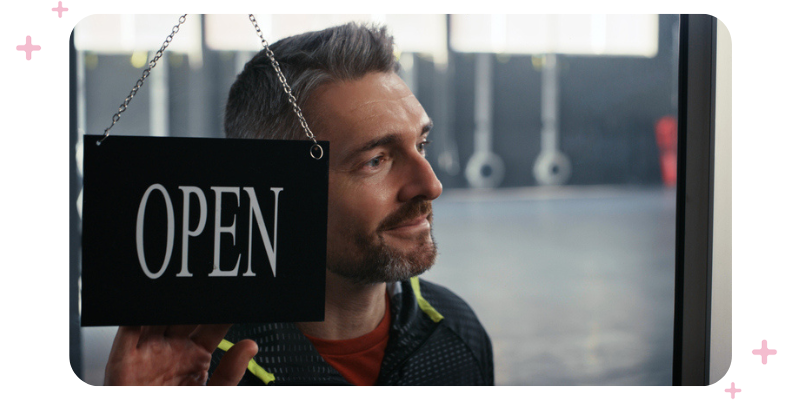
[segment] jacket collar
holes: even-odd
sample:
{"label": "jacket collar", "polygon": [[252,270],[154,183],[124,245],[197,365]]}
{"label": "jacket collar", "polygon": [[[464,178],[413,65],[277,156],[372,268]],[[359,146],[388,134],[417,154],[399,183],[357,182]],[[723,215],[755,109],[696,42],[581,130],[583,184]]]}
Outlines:
{"label": "jacket collar", "polygon": [[[277,323],[264,325],[246,324],[252,329],[259,329],[262,333],[271,332],[270,336],[281,341],[271,343],[255,357],[248,368],[259,379],[265,383],[275,380],[294,385],[311,384],[347,384],[346,380],[332,367],[324,361],[311,343],[293,323]],[[390,337],[385,351],[377,384],[387,384],[392,373],[423,345],[438,325],[437,313],[421,296],[418,282],[404,281],[387,284],[387,290],[390,296],[391,319]],[[284,353],[280,350],[288,350],[286,343],[291,343],[292,354]],[[218,347],[225,351],[231,346],[226,346],[227,339]],[[245,338],[235,334],[229,338],[235,341]],[[297,377],[293,372],[306,371]],[[308,374],[309,380],[301,377]]]}
{"label": "jacket collar", "polygon": [[391,299],[392,321],[389,340],[381,367],[378,383],[386,383],[386,379],[411,355],[415,353],[424,343],[436,328],[438,324],[420,308],[416,289],[412,286],[411,280],[393,284],[400,289]]}

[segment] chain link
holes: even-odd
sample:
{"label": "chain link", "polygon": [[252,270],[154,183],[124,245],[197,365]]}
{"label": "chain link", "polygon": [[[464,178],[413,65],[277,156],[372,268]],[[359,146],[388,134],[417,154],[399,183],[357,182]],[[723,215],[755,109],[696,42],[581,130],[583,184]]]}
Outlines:
{"label": "chain link", "polygon": [[[261,43],[265,50],[266,55],[268,56],[282,86],[283,90],[288,96],[288,100],[302,127],[307,137],[312,140],[314,144],[310,151],[311,156],[317,160],[321,159],[323,155],[323,151],[309,127],[305,119],[294,95],[285,77],[280,68],[279,64],[275,58],[274,54],[269,47],[267,41],[264,37],[262,32],[253,14],[249,14],[249,18],[257,33],[261,40]],[[314,154],[318,151],[318,156]]]}
{"label": "chain link", "polygon": [[173,39],[174,35],[179,31],[181,25],[185,22],[187,13],[179,18],[178,24],[173,27],[171,32],[165,40],[160,49],[156,53],[153,59],[149,62],[148,67],[144,70],[141,78],[139,78],[133,88],[118,109],[118,112],[113,116],[111,125],[105,129],[103,137],[96,142],[98,146],[109,136],[110,130],[119,120],[122,113],[127,110],[129,104],[138,91],[143,85],[145,80],[150,74],[151,69],[155,67],[158,60],[162,57],[164,52]]}
{"label": "chain link", "polygon": [[[249,14],[249,18],[256,31],[260,38],[266,54],[269,58],[272,66],[278,76],[284,92],[288,95],[288,100],[302,127],[307,137],[312,140],[314,144],[310,150],[311,156],[318,160],[322,158],[323,154],[323,150],[310,129],[305,119],[294,95],[273,53],[269,48],[268,43],[253,14]],[[181,25],[185,22],[187,13],[180,17],[177,25],[173,26],[172,30],[145,70],[121,105],[119,106],[118,111],[112,118],[111,125],[105,129],[103,137],[96,142],[98,146],[110,135],[110,130],[120,119],[122,113],[127,110],[129,104],[138,91],[143,85],[145,80],[150,74],[151,69],[155,67],[158,60],[162,57],[164,52],[173,39],[174,35],[178,33]]]}

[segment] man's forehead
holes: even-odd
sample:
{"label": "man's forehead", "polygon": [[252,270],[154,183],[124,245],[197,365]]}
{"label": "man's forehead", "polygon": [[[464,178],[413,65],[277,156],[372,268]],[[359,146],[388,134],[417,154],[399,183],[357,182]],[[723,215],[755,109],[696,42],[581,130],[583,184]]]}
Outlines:
{"label": "man's forehead", "polygon": [[373,73],[357,80],[331,82],[315,90],[311,106],[316,124],[323,129],[320,133],[325,140],[336,140],[345,137],[361,136],[359,134],[372,133],[376,130],[408,129],[415,125],[420,129],[431,121],[416,98],[401,79],[395,73]]}
{"label": "man's forehead", "polygon": [[[391,106],[396,102],[408,103],[409,105],[414,106],[418,104],[418,101],[414,95],[409,90],[407,94],[398,96],[388,96],[380,99],[378,95],[371,98],[356,99],[350,98],[352,101],[345,103],[351,107],[349,111],[352,112],[359,112],[357,111],[368,112],[377,109],[383,108],[387,106]],[[348,98],[343,98],[343,100],[348,100]]]}
{"label": "man's forehead", "polygon": [[335,109],[341,112],[349,113],[367,110],[397,101],[416,102],[414,95],[398,75],[394,73],[383,73],[377,72],[368,74],[358,79],[352,80],[335,81],[324,84],[315,90],[313,98],[315,103],[320,106]]}

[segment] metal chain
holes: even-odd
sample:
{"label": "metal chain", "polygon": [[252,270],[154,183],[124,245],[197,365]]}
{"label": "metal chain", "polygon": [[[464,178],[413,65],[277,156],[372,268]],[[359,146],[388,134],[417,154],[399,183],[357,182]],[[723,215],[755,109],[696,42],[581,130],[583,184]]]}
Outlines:
{"label": "metal chain", "polygon": [[121,114],[126,110],[131,100],[142,86],[145,80],[150,74],[151,69],[155,67],[158,60],[162,57],[164,52],[173,39],[174,35],[179,31],[181,25],[185,22],[187,13],[179,18],[178,24],[173,27],[171,32],[165,40],[160,49],[156,53],[153,59],[149,63],[148,67],[144,70],[141,78],[139,78],[133,88],[118,109],[118,112],[113,116],[111,125],[105,129],[103,137],[96,142],[98,146],[109,136],[110,130],[120,118]]}
{"label": "metal chain", "polygon": [[[272,66],[278,76],[280,82],[284,91],[288,96],[288,100],[292,107],[294,112],[297,116],[302,127],[307,137],[315,142],[310,151],[311,156],[318,160],[322,158],[323,154],[322,148],[311,131],[293,94],[291,88],[287,82],[285,77],[280,68],[279,64],[275,58],[274,54],[269,48],[267,40],[264,38],[263,33],[258,25],[255,16],[249,13],[249,18],[257,33],[260,38],[266,54],[269,58]],[[316,150],[319,156],[315,155]]]}
{"label": "metal chain", "polygon": [[[297,116],[306,136],[314,142],[310,152],[311,156],[318,160],[322,158],[323,154],[323,150],[310,129],[294,96],[290,87],[287,82],[273,53],[268,47],[268,43],[253,14],[249,14],[249,18],[260,38],[266,54],[270,59],[273,69],[275,70],[284,91],[288,95],[288,99],[294,112]],[[179,30],[181,25],[185,22],[187,13],[179,18],[178,24],[173,27],[171,32],[153,58],[149,63],[148,67],[144,70],[141,78],[139,78],[133,88],[118,109],[118,112],[113,116],[111,125],[105,129],[103,137],[96,142],[98,146],[110,135],[110,130],[120,118],[122,113],[127,110],[127,108],[132,99],[143,85],[144,81],[150,74],[151,69],[155,67],[157,62],[163,55],[163,53],[171,42],[174,36]]]}

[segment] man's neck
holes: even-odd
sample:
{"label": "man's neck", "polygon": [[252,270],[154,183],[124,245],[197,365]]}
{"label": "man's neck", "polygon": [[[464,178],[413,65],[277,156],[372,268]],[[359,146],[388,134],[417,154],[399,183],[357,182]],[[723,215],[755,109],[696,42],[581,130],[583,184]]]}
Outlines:
{"label": "man's neck", "polygon": [[386,308],[385,299],[386,283],[366,285],[356,284],[334,273],[327,271],[326,282],[325,311],[325,320],[321,322],[306,322],[296,323],[297,327],[305,334],[317,338],[329,340],[343,340],[357,338],[370,332],[377,327],[384,315]]}

